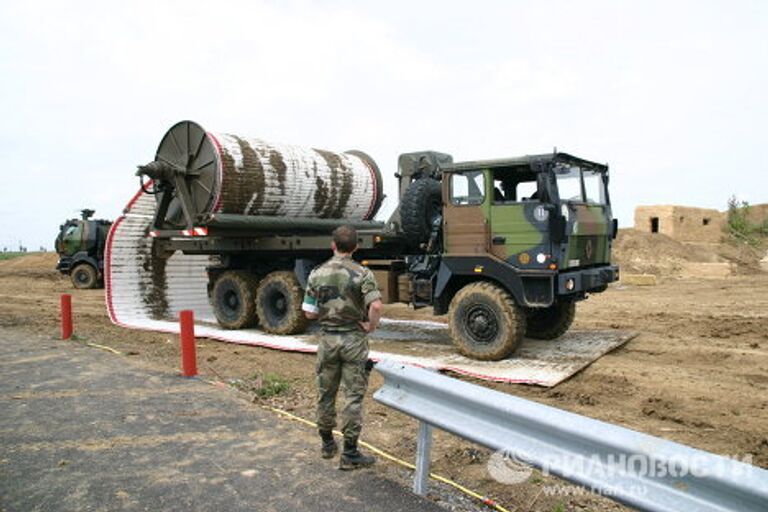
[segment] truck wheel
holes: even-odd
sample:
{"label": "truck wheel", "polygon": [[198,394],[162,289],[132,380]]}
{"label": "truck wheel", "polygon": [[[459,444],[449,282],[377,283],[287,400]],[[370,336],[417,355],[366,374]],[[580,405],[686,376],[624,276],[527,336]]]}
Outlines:
{"label": "truck wheel", "polygon": [[530,308],[526,310],[527,323],[526,336],[535,339],[551,340],[557,338],[565,333],[569,329],[575,318],[576,306],[575,302],[571,301],[561,301],[547,308]]}
{"label": "truck wheel", "polygon": [[509,356],[523,337],[526,327],[526,317],[521,307],[517,305],[509,294],[497,285],[487,282],[475,282],[465,286],[454,296],[449,309],[449,331],[460,353],[468,357],[479,360],[500,360]]}
{"label": "truck wheel", "polygon": [[269,274],[261,282],[258,289],[256,299],[257,312],[261,327],[267,332],[277,334],[294,334],[302,332],[306,329],[308,322],[301,308],[303,297],[303,291],[293,272],[287,271],[277,271]]}
{"label": "truck wheel", "polygon": [[400,208],[401,226],[409,241],[416,247],[428,241],[433,228],[433,222],[441,214],[442,206],[442,195],[440,182],[430,178],[423,178],[413,181],[404,194]]}
{"label": "truck wheel", "polygon": [[257,279],[251,274],[244,271],[226,271],[218,277],[212,289],[211,298],[214,314],[219,324],[226,329],[238,329],[253,326],[256,322],[255,292],[257,285]]}
{"label": "truck wheel", "polygon": [[75,288],[80,289],[89,289],[96,288],[98,284],[98,275],[96,269],[91,265],[86,263],[82,263],[74,267],[71,273],[71,279]]}

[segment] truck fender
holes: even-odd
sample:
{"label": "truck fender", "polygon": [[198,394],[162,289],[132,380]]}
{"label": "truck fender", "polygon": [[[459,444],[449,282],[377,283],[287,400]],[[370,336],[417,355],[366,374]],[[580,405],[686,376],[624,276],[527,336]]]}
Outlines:
{"label": "truck fender", "polygon": [[[439,267],[435,286],[434,297],[436,304],[443,304],[445,308],[452,297],[442,297],[445,292],[452,294],[457,291],[457,287],[448,285],[458,282],[462,285],[472,281],[485,280],[496,282],[509,292],[517,304],[524,306],[544,307],[552,304],[553,297],[550,295],[542,300],[534,300],[531,293],[526,294],[525,286],[522,276],[515,268],[497,261],[491,258],[479,256],[475,257],[461,256],[463,257],[444,257]],[[548,275],[546,279],[551,279]]]}

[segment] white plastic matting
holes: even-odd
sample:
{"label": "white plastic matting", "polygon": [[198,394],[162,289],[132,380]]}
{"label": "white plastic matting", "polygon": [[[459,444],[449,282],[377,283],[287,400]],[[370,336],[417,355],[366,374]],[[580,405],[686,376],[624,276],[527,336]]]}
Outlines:
{"label": "white plastic matting", "polygon": [[[114,222],[108,238],[105,265],[106,300],[109,316],[114,323],[123,327],[174,333],[180,331],[176,319],[180,310],[189,309],[195,312],[197,336],[235,343],[297,352],[316,352],[313,333],[297,336],[282,336],[270,335],[256,329],[234,331],[221,329],[216,324],[207,296],[207,278],[205,270],[210,261],[209,256],[194,256],[176,253],[166,261],[152,257],[152,239],[147,234],[156,207],[154,198],[140,191],[127,205],[123,215]],[[625,331],[572,331],[555,341],[525,340],[511,358],[502,361],[484,362],[465,358],[454,351],[445,324],[436,322],[384,319],[380,328],[371,338],[371,358],[377,360],[386,359],[429,368],[452,371],[486,380],[553,386],[581,370],[603,355],[633,338],[636,334]]]}

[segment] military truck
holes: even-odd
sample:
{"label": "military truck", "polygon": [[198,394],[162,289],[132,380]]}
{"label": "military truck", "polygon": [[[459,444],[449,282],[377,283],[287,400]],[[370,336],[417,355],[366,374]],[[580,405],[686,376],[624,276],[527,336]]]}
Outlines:
{"label": "military truck", "polygon": [[[381,203],[381,177],[375,162],[362,152],[334,153],[270,145],[259,140],[205,132],[199,125],[186,121],[173,126],[162,140],[154,161],[138,168],[143,190],[157,195],[157,208],[149,233],[154,258],[163,259],[177,251],[215,256],[208,270],[208,294],[220,326],[233,329],[256,325],[273,334],[301,333],[308,325],[301,310],[303,287],[312,268],[329,257],[330,231],[337,226],[348,223],[358,228],[359,248],[354,257],[375,272],[385,303],[407,303],[415,308],[432,307],[435,315],[448,315],[449,331],[460,353],[482,361],[508,358],[523,338],[554,339],[566,332],[574,320],[577,302],[602,291],[618,277],[618,267],[611,264],[611,245],[617,231],[608,193],[609,167],[563,153],[455,163],[449,154],[426,150],[400,155],[397,172],[399,205],[387,222],[370,221]],[[280,197],[270,207],[266,198],[272,194]],[[356,210],[356,218],[343,212]]]}
{"label": "military truck", "polygon": [[58,235],[55,240],[54,246],[59,258],[56,269],[65,275],[70,275],[74,287],[80,289],[98,288],[103,286],[103,266],[105,242],[112,222],[101,219],[90,219],[96,211],[89,209],[82,209],[80,219],[70,219],[60,226]]}

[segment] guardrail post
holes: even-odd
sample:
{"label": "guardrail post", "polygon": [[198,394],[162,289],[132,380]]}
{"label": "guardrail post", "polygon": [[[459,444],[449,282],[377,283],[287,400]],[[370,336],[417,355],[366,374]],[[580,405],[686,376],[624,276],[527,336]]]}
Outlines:
{"label": "guardrail post", "polygon": [[70,339],[73,333],[72,308],[72,298],[70,294],[62,294],[60,299],[61,311],[61,339],[64,340]]}
{"label": "guardrail post", "polygon": [[194,329],[194,313],[190,310],[184,310],[179,312],[181,345],[182,375],[185,377],[193,377],[197,375],[196,360],[195,338]]}
{"label": "guardrail post", "polygon": [[428,489],[428,483],[430,472],[432,437],[432,426],[420,420],[417,442],[416,467],[413,489],[414,493],[422,496],[426,494]]}

